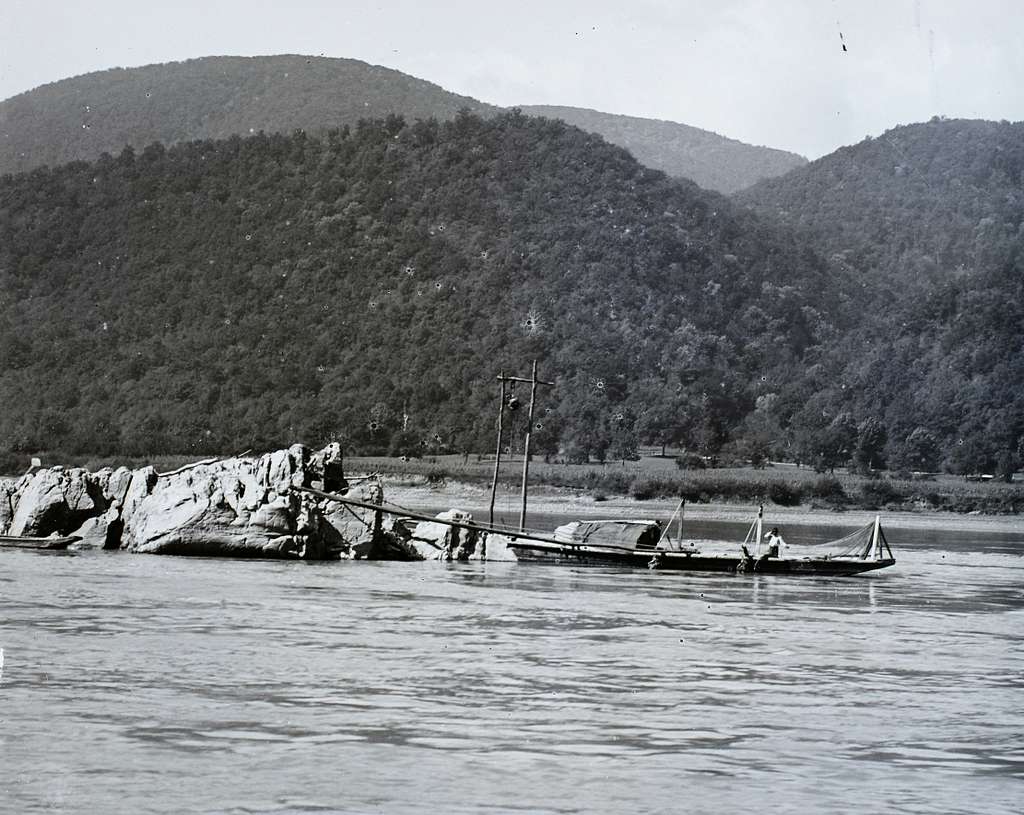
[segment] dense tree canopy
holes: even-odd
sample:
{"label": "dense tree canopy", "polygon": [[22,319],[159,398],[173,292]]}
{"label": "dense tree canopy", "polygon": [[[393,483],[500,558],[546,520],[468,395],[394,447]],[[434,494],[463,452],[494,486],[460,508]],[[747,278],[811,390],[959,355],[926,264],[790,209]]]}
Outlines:
{"label": "dense tree canopy", "polygon": [[1024,124],[936,119],[928,123],[901,127],[830,155],[780,178],[763,182],[738,196],[740,202],[798,229],[827,258],[833,276],[855,284],[851,332],[825,354],[811,391],[830,411],[848,410],[883,421],[893,464],[930,470],[942,463],[963,472],[1005,472],[1021,464],[1017,451],[1024,429]]}
{"label": "dense tree canopy", "polygon": [[[946,160],[937,149],[930,166],[947,167],[941,194],[921,180],[900,198],[899,185],[849,194],[872,212],[846,211],[814,172],[834,172],[826,159],[789,176],[804,193],[782,190],[773,206],[746,196],[744,206],[643,167],[624,151],[564,123],[509,113],[485,121],[465,111],[448,122],[377,119],[321,135],[266,135],[143,149],[2,178],[0,191],[0,448],[108,453],[217,452],[337,438],[362,451],[490,450],[498,371],[525,373],[532,358],[557,386],[545,394],[534,429],[535,449],[576,460],[630,456],[639,444],[680,444],[701,455],[735,454],[755,462],[782,456],[817,465],[1010,472],[1024,446],[1024,256],[1021,251],[1019,127],[966,128],[975,162]],[[876,165],[843,155],[848,190]],[[816,200],[832,218],[864,223],[854,231],[812,214]],[[885,243],[876,220],[899,222],[898,238]],[[952,267],[925,252],[939,237]],[[967,186],[965,164],[976,179],[961,199],[948,195]],[[509,418],[522,438],[522,410]],[[780,207],[793,225],[777,224]]]}
{"label": "dense tree canopy", "polygon": [[386,449],[398,431],[417,434],[423,448],[488,449],[492,444],[496,373],[522,371],[534,357],[558,386],[545,398],[537,424],[540,449],[572,449],[598,456],[628,452],[640,441],[665,440],[719,448],[746,415],[793,377],[805,356],[835,334],[832,293],[826,290],[821,261],[792,238],[718,196],[644,168],[624,151],[565,124],[511,113],[487,121],[465,113],[451,122],[374,120],[315,139],[300,133],[161,146],[9,177],[0,182],[0,399],[0,440],[11,449],[61,448],[102,452],[219,451],[341,436],[360,449]]}

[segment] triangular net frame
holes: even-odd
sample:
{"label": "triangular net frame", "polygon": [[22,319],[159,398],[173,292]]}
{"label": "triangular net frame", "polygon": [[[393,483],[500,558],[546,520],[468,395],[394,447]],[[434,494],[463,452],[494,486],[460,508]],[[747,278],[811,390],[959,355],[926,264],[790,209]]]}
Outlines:
{"label": "triangular net frame", "polygon": [[[865,526],[852,532],[841,538],[813,545],[815,549],[828,549],[830,558],[883,559],[883,553],[892,559],[893,555],[881,526],[877,521],[872,521]],[[878,535],[876,540],[875,533],[876,527]]]}

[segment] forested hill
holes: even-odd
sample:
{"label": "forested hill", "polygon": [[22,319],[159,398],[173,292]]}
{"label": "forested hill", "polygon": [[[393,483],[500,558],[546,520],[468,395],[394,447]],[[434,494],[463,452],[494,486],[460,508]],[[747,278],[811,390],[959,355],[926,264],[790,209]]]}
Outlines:
{"label": "forested hill", "polygon": [[400,72],[351,59],[282,55],[253,57],[219,56],[126,69],[116,68],[54,82],[0,102],[0,172],[14,172],[81,159],[93,160],[104,152],[119,153],[127,144],[138,149],[157,140],[167,145],[183,141],[267,132],[319,131],[393,113],[409,118],[450,118],[463,108],[479,113],[496,112],[496,108]]}
{"label": "forested hill", "polygon": [[730,193],[749,187],[760,180],[779,176],[808,163],[804,157],[783,150],[751,145],[708,131],[676,122],[609,114],[587,109],[557,106],[527,106],[521,108],[524,113],[558,119],[603,136],[608,141],[626,148],[643,164],[663,171],[672,176],[691,179],[704,188]]}
{"label": "forested hill", "polygon": [[941,461],[963,471],[1006,471],[1024,460],[1024,156],[1024,123],[934,119],[930,122],[895,128],[880,136],[843,149],[777,179],[765,181],[736,196],[737,201],[803,232],[827,259],[834,275],[861,281],[859,327],[844,346],[837,346],[820,370],[817,400],[850,405],[855,412],[875,412],[899,440],[914,439],[899,454],[919,469],[934,469]]}
{"label": "forested hill", "polygon": [[827,290],[820,259],[790,237],[714,194],[643,167],[625,151],[564,123],[510,113],[486,120],[465,113],[446,123],[376,120],[324,135],[261,135],[143,150],[0,178],[0,442],[9,449],[105,452],[226,451],[342,437],[351,449],[488,450],[493,444],[497,372],[526,373],[531,359],[558,385],[542,401],[535,438],[541,452],[561,448],[574,457],[628,454],[638,441],[674,440],[711,451],[793,408],[778,395],[835,334],[835,293]]}
{"label": "forested hill", "polygon": [[[451,119],[461,108],[483,115],[495,115],[500,109],[394,70],[347,59],[287,55],[252,57],[211,57],[144,67],[103,71],[58,81],[0,102],[0,172],[17,172],[74,160],[94,160],[104,152],[118,154],[127,144],[139,149],[157,140],[168,146],[179,142],[260,133],[289,133],[302,129],[315,136],[326,129],[355,124],[359,119],[398,114],[411,121],[422,118]],[[706,188],[727,192],[744,187],[761,178],[777,175],[805,161],[794,154],[745,144],[681,124],[615,116],[568,108],[535,108],[538,115],[552,115],[602,135],[608,141],[630,149],[642,162],[675,176],[691,178]]]}
{"label": "forested hill", "polygon": [[870,276],[872,285],[885,285],[888,280],[898,292],[908,284],[949,280],[954,275],[1004,262],[1017,236],[1024,211],[1024,123],[934,119],[930,122],[894,128],[880,136],[837,151],[783,177],[766,180],[736,196],[736,200],[809,233],[837,259]]}

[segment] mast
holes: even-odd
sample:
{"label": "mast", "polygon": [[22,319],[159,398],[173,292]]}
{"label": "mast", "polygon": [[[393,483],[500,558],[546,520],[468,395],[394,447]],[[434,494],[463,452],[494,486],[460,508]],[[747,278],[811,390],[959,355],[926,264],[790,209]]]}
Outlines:
{"label": "mast", "polygon": [[505,376],[502,371],[498,377],[501,384],[501,400],[499,410],[499,435],[494,474],[492,480],[490,511],[490,522],[493,526],[493,512],[498,474],[498,465],[500,460],[502,417],[501,413],[507,406],[511,411],[516,408],[511,404],[506,404],[505,393],[505,382],[523,382],[531,385],[531,392],[525,440],[522,482],[522,505],[520,519],[520,532],[524,531],[525,527],[527,496],[527,488],[530,454],[530,442],[535,410],[537,386],[541,385],[553,387],[555,383],[542,381],[537,378],[537,363],[534,359],[532,369],[532,375],[529,379],[512,376]]}
{"label": "mast", "polygon": [[761,553],[763,536],[763,504],[760,504],[756,521],[756,539],[757,543],[756,550],[756,557],[760,557]]}
{"label": "mast", "polygon": [[498,478],[501,454],[503,415],[505,406],[505,384],[506,380],[502,371],[499,374],[500,387],[499,408],[497,428],[497,443],[494,469],[491,488],[489,512],[489,525],[493,527],[494,523],[494,511],[496,488]]}
{"label": "mast", "polygon": [[534,419],[536,394],[538,382],[537,377],[537,363],[534,359],[532,367],[530,400],[524,445],[522,482],[521,491],[521,509],[519,529],[520,533],[525,530],[525,526],[527,499],[527,486],[530,457],[530,442]]}

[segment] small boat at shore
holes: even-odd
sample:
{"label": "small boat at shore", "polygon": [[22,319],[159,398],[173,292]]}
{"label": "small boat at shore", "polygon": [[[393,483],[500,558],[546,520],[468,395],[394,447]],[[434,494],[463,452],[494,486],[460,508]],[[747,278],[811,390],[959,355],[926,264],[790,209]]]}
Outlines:
{"label": "small boat at shore", "polygon": [[551,541],[515,537],[507,544],[519,561],[570,565],[618,566],[672,571],[846,576],[884,568],[894,564],[895,560],[878,519],[842,538],[802,549],[808,550],[806,554],[779,556],[774,549],[762,552],[762,516],[760,512],[742,544],[713,541],[672,541],[667,534],[667,528],[654,521],[620,520],[575,521],[557,528]]}
{"label": "small boat at shore", "polygon": [[69,545],[82,539],[76,536],[51,537],[9,536],[0,536],[0,547],[41,550],[62,550],[67,549]]}

